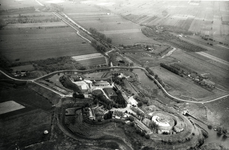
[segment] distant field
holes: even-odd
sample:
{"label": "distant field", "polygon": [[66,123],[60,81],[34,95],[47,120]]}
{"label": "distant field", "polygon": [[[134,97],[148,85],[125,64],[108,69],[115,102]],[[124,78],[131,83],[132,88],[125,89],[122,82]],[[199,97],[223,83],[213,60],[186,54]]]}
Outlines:
{"label": "distant field", "polygon": [[37,29],[31,29],[27,28],[23,29],[10,29],[0,30],[1,40],[0,44],[1,50],[1,54],[11,61],[13,61],[16,59],[20,59],[21,62],[28,61],[58,57],[64,56],[81,55],[95,53],[97,52],[90,44],[86,42],[81,38],[69,27],[59,28]]}
{"label": "distant field", "polygon": [[[100,5],[100,7],[111,10],[136,23],[150,26],[155,25],[163,26],[172,27],[171,30],[174,29],[182,31],[190,31],[194,33],[197,33],[205,35],[211,35],[214,37],[221,37],[220,41],[226,38],[228,42],[228,35],[227,37],[229,28],[228,23],[228,1],[201,1],[197,3],[199,4],[194,5],[188,1],[158,1],[145,0],[139,1],[133,3],[125,1],[110,1],[116,3],[113,5]],[[103,2],[102,1],[97,1],[97,5]]]}
{"label": "distant field", "polygon": [[20,23],[14,24],[9,24],[5,27],[4,28],[4,29],[15,28],[46,28],[50,27],[48,28],[63,27],[67,27],[67,25],[63,22],[49,22],[47,23],[28,23],[18,24]]}
{"label": "distant field", "polygon": [[134,44],[138,42],[144,42],[153,43],[157,42],[153,40],[146,37],[141,32],[141,27],[138,25],[130,21],[125,19],[118,15],[110,12],[109,10],[105,10],[95,6],[86,4],[87,3],[71,3],[71,5],[67,5],[71,2],[66,2],[64,3],[60,3],[64,6],[64,10],[69,16],[71,18],[78,23],[87,29],[92,28],[94,28],[103,33],[112,39],[112,42],[117,45],[122,44],[126,45],[129,44]]}
{"label": "distant field", "polygon": [[0,4],[1,4],[0,10],[12,9],[16,9],[26,7],[40,6],[39,4],[34,1],[36,0],[0,0]]}

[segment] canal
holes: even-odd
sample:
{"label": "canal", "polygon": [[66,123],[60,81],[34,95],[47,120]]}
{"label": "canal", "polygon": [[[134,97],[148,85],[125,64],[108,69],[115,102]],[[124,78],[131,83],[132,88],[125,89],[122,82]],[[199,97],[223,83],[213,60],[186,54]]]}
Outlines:
{"label": "canal", "polygon": [[204,144],[215,143],[216,143],[223,146],[224,148],[229,149],[229,141],[228,137],[227,139],[223,139],[223,138],[222,134],[221,136],[218,136],[216,130],[215,132],[213,128],[211,129],[208,128],[207,125],[198,120],[193,118],[194,117],[189,117],[192,122],[199,125],[202,128],[208,132],[208,138],[206,138]]}

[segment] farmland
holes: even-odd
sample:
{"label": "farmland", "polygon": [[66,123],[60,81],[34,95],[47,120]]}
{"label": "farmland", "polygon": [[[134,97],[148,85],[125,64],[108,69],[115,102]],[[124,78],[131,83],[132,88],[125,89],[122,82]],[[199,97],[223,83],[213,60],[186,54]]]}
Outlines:
{"label": "farmland", "polygon": [[[88,5],[88,3],[75,3],[68,2],[64,3],[61,4],[64,8],[64,12],[67,14],[75,21],[86,28],[86,29],[93,28],[97,29],[100,32],[104,33],[106,36],[111,38],[113,43],[116,45],[123,44],[134,44],[138,42],[154,42],[158,43],[157,42],[144,36],[141,32],[141,27],[138,25],[130,21],[125,19],[118,15],[100,7],[95,7],[92,5]],[[72,5],[67,5],[70,3]]]}
{"label": "farmland", "polygon": [[1,54],[13,62],[16,59],[20,59],[21,62],[38,60],[41,59],[46,59],[52,57],[56,57],[88,54],[97,52],[88,43],[84,43],[84,40],[77,36],[75,32],[73,32],[71,28],[67,27],[63,28],[37,29],[25,29],[17,30],[19,29],[2,30],[0,31],[1,37]]}
{"label": "farmland", "polygon": [[[228,10],[228,3],[220,1],[209,1],[211,2],[203,1],[199,2],[196,4],[191,3],[188,1],[163,1],[165,2],[143,0],[135,3],[131,3],[119,1],[112,5],[108,5],[102,6],[113,11],[120,14],[126,18],[138,24],[149,25],[147,26],[157,25],[171,27],[172,31],[173,29],[177,30],[179,28],[180,31],[192,31],[190,32],[206,35],[212,35],[216,38],[222,38],[222,39],[228,35],[228,26],[229,25],[225,26],[228,21],[228,12],[225,10]],[[221,17],[224,19],[221,22]]]}
{"label": "farmland", "polygon": [[205,57],[192,53],[187,53],[180,51],[176,51],[170,56],[174,58],[182,62],[180,63],[187,67],[200,73],[200,74],[207,73],[208,73],[211,80],[212,80],[221,86],[223,86],[225,90],[226,89],[227,89],[229,85],[228,84],[228,71],[227,66],[225,66],[216,62],[210,60]]}
{"label": "farmland", "polygon": [[[8,88],[10,89],[5,88],[0,90],[0,102],[1,104],[5,103],[10,104],[10,108],[11,107],[16,104],[24,107],[17,107],[17,109],[8,109],[9,112],[5,112],[5,113],[0,115],[1,120],[0,131],[1,129],[0,139],[1,137],[0,144],[0,149],[13,149],[16,147],[16,143],[19,147],[36,143],[49,140],[49,136],[43,137],[43,130],[50,130],[51,124],[51,115],[50,108],[51,110],[50,101],[41,96],[36,93],[24,85],[22,85],[15,88]],[[11,103],[13,99],[14,103]]]}

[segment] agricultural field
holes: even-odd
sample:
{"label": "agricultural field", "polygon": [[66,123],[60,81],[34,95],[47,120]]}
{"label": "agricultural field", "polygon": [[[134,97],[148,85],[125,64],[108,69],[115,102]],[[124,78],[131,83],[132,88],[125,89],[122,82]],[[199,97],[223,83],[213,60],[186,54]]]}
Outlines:
{"label": "agricultural field", "polygon": [[70,56],[88,54],[95,53],[96,51],[91,45],[81,38],[69,27],[63,28],[54,28],[30,29],[29,28],[23,29],[5,29],[0,31],[1,37],[1,41],[0,45],[1,49],[1,55],[5,56],[8,59],[13,62],[17,59],[21,62],[29,61],[33,61],[43,59],[59,57],[64,56]]}
{"label": "agricultural field", "polygon": [[[186,36],[185,40],[199,45],[206,48],[207,49],[206,53],[207,53],[214,56],[222,59],[226,61],[229,61],[229,48],[224,45],[219,43],[220,42],[209,41],[211,40],[205,40],[198,36],[191,36],[191,35],[187,37]],[[213,45],[214,46],[210,46],[209,44],[206,43],[212,43]]]}
{"label": "agricultural field", "polygon": [[4,0],[0,0],[0,4],[1,4],[0,8],[0,12],[2,10],[12,9],[16,9],[28,7],[35,7],[40,6],[39,4],[34,1],[28,0],[6,0],[8,1]]}
{"label": "agricultural field", "polygon": [[86,67],[99,65],[102,64],[106,64],[106,62],[105,58],[102,54],[98,53],[94,53],[94,54],[83,55],[77,56],[72,56],[72,58],[75,62],[76,61],[82,65]]}
{"label": "agricultural field", "polygon": [[214,96],[214,93],[211,92],[197,85],[191,81],[181,77],[165,69],[158,66],[159,67],[155,67],[151,68],[155,73],[156,74],[160,75],[159,76],[165,84],[167,84],[170,93],[173,95],[186,99],[194,98],[195,99],[204,98]]}
{"label": "agricultural field", "polygon": [[173,57],[168,57],[165,59],[161,59],[161,56],[155,56],[152,54],[150,54],[146,52],[137,52],[133,53],[129,52],[130,53],[125,53],[125,56],[129,57],[131,60],[135,62],[144,66],[146,66],[150,67],[157,66],[161,63],[167,63],[176,62],[176,59],[172,58]]}
{"label": "agricultural field", "polygon": [[168,27],[168,29],[183,32],[189,32],[189,31],[194,33],[213,36],[213,38],[222,41],[226,37],[228,42],[228,11],[227,13],[228,7],[228,1],[202,1],[197,3],[193,3],[189,1],[154,1],[144,0],[133,3],[127,2],[129,1],[124,2],[124,1],[119,0],[117,1],[111,1],[109,5],[99,5],[103,2],[99,0],[96,4],[97,6],[108,9],[115,13],[120,14],[125,18],[129,19],[137,24],[140,24],[150,26],[161,26]]}
{"label": "agricultural field", "polygon": [[[50,130],[51,124],[51,105],[49,101],[32,90],[24,85],[19,85],[18,82],[18,86],[10,88],[8,84],[8,88],[4,88],[0,90],[0,102],[1,106],[7,108],[7,112],[0,114],[0,133],[1,131],[0,138],[0,149],[15,149],[17,143],[19,147],[36,143],[49,140],[50,135],[44,136],[43,135],[44,130]],[[8,80],[4,80],[1,82],[1,86],[4,86],[3,81],[9,84],[14,83]],[[3,106],[2,104],[7,104],[8,107]]]}
{"label": "agricultural field", "polygon": [[170,56],[165,58],[165,60],[169,58],[173,58],[174,62],[178,62],[181,65],[194,71],[195,71],[200,74],[204,74],[208,76],[209,80],[213,81],[216,85],[216,87],[213,91],[209,91],[198,85],[194,83],[194,82],[187,78],[181,77],[165,69],[158,66],[155,66],[151,67],[155,74],[158,74],[159,76],[166,85],[170,93],[179,97],[186,99],[190,99],[190,98],[198,101],[199,100],[211,99],[222,96],[228,94],[228,73],[227,66],[222,67],[223,65],[217,63],[210,60],[209,60],[203,56],[197,55],[198,54],[184,52],[178,49],[178,50],[174,51]]}
{"label": "agricultural field", "polygon": [[[157,42],[144,36],[141,32],[141,27],[138,25],[130,21],[125,19],[118,15],[100,7],[97,7],[85,2],[85,3],[81,2],[81,3],[66,2],[60,4],[64,7],[64,12],[71,18],[76,22],[78,23],[87,29],[91,28],[95,28],[96,29],[100,32],[105,34],[106,36],[111,38],[113,43],[116,45],[123,44],[134,44],[140,42],[142,42],[157,43]],[[71,5],[68,4],[70,3]]]}
{"label": "agricultural field", "polygon": [[228,89],[229,85],[228,70],[228,66],[223,65],[205,57],[194,53],[190,53],[184,52],[180,50],[176,50],[170,57],[177,59],[183,66],[187,66],[185,67],[192,69],[190,70],[194,70],[200,74],[208,74],[209,78],[214,82],[221,88],[225,90]]}
{"label": "agricultural field", "polygon": [[82,60],[78,61],[80,64],[86,67],[94,66],[99,65],[105,65],[106,63],[106,62],[104,57],[99,57],[101,58],[94,58],[86,60]]}

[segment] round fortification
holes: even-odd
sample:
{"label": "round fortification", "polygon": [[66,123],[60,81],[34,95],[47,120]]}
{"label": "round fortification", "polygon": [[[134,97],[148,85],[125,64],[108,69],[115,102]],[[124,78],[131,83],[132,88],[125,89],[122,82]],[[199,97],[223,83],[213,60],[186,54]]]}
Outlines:
{"label": "round fortification", "polygon": [[172,130],[175,124],[175,121],[173,116],[172,116],[168,113],[160,111],[159,111],[152,113],[152,121],[156,124],[158,125],[158,133],[171,133]]}

